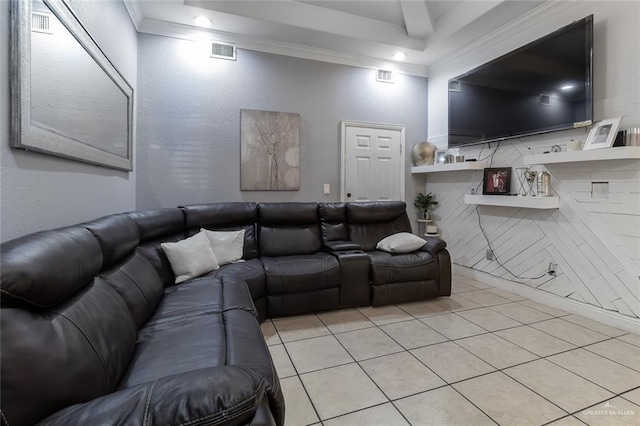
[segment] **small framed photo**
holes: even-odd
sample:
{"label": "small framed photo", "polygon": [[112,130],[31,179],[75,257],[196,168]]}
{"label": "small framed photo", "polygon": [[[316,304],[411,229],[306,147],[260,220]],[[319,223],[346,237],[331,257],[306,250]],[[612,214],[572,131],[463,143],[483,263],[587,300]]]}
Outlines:
{"label": "small framed photo", "polygon": [[446,152],[446,150],[439,150],[441,151],[437,151],[435,164],[443,164],[445,160]]}
{"label": "small framed photo", "polygon": [[502,167],[498,168],[484,168],[483,195],[505,195],[510,193],[511,179],[511,167]]}
{"label": "small framed photo", "polygon": [[617,135],[621,119],[621,117],[611,119],[603,120],[597,123],[591,130],[584,145],[583,150],[607,148],[612,146]]}

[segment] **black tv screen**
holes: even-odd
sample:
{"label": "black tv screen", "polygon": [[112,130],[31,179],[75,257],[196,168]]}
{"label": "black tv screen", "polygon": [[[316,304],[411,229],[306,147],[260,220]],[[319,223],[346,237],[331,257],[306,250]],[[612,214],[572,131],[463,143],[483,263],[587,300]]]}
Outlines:
{"label": "black tv screen", "polygon": [[449,80],[449,119],[448,138],[449,148],[579,127],[589,124],[593,117],[592,84],[593,15],[558,30],[523,47],[496,59],[454,79]]}

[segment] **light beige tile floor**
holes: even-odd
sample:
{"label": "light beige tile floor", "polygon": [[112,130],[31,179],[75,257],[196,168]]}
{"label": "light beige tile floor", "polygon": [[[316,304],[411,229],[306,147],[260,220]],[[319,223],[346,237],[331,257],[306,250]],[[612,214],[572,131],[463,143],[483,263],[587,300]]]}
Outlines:
{"label": "light beige tile floor", "polygon": [[454,313],[447,313],[449,314],[440,315],[421,319],[422,322],[450,339],[457,339],[487,333],[487,330],[480,327]]}
{"label": "light beige tile floor", "polygon": [[390,324],[380,327],[384,332],[401,345],[408,350],[446,341],[449,340],[439,333],[429,327],[417,319],[410,321]]}
{"label": "light beige tile floor", "polygon": [[358,361],[390,354],[403,351],[403,348],[379,328],[371,328],[338,334],[337,337],[340,342],[353,357]]}
{"label": "light beige tile floor", "polygon": [[405,304],[342,310],[266,321],[261,327],[281,382],[286,404],[286,425],[371,426],[418,425],[552,425],[556,426],[591,425],[640,425],[640,337],[559,309],[528,300],[472,279],[453,277],[452,297]]}
{"label": "light beige tile floor", "polygon": [[539,356],[547,356],[562,352],[576,348],[576,346],[572,344],[528,326],[522,326],[496,332],[495,334]]}
{"label": "light beige tile floor", "polygon": [[507,303],[509,304],[498,305],[490,307],[490,309],[500,313],[515,320],[525,324],[547,320],[554,318],[548,314],[527,306],[520,303]]}
{"label": "light beige tile floor", "polygon": [[549,320],[531,324],[532,327],[578,346],[581,346],[609,339],[609,337],[597,332],[564,320],[559,318]]}
{"label": "light beige tile floor", "polygon": [[284,345],[296,369],[299,374],[353,362],[353,359],[333,335],[320,337],[285,343]]}
{"label": "light beige tile floor", "polygon": [[489,331],[495,331],[520,326],[521,323],[504,315],[503,315],[488,308],[482,308],[480,309],[476,309],[459,312],[458,315]]}

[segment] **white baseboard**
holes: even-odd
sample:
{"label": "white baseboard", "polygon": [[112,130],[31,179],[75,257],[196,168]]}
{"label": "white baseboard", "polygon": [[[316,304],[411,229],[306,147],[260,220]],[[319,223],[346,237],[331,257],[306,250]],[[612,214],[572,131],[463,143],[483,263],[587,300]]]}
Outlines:
{"label": "white baseboard", "polygon": [[580,315],[598,322],[627,331],[640,334],[640,320],[635,318],[562,297],[501,278],[492,276],[483,272],[472,269],[468,267],[452,264],[453,273],[461,276],[479,281],[503,290],[511,292],[530,299],[534,301]]}

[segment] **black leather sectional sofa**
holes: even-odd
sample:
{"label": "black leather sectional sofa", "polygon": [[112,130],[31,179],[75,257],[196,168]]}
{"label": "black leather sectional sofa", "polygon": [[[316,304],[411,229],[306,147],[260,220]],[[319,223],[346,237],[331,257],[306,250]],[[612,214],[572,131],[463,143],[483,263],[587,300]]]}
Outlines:
{"label": "black leather sectional sofa", "polygon": [[[258,323],[268,318],[355,306],[408,302],[450,294],[451,274],[450,260],[443,241],[431,237],[420,251],[399,255],[376,251],[377,241],[391,234],[411,231],[404,202],[381,203],[219,203],[117,214],[74,226],[27,235],[0,245],[1,332],[1,422],[11,426],[33,424],[138,424],[171,425],[231,424],[280,425],[284,423],[284,399]],[[244,230],[243,262],[227,265],[204,276],[178,284],[160,243],[183,240],[201,230]]]}

